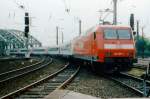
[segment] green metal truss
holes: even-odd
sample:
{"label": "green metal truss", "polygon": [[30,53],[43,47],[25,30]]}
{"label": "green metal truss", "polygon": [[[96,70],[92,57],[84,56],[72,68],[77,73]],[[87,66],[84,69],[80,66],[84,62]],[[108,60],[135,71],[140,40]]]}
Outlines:
{"label": "green metal truss", "polygon": [[[3,53],[7,53],[4,51],[9,50],[10,50],[22,48],[26,48],[26,43],[27,39],[28,38],[24,37],[24,32],[17,30],[8,30],[0,29],[0,55]],[[28,48],[35,47],[40,47],[42,46],[41,42],[40,42],[35,38],[31,35],[29,35],[28,40]]]}

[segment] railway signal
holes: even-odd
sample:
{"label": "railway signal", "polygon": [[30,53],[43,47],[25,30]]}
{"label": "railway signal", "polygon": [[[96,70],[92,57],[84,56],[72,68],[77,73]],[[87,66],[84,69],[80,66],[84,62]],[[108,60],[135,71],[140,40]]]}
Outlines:
{"label": "railway signal", "polygon": [[64,41],[64,36],[62,31],[62,45]]}
{"label": "railway signal", "polygon": [[[25,12],[25,20],[24,18],[25,23],[25,27],[24,32],[26,33],[23,35],[27,38],[26,41],[26,47],[28,51],[28,46],[29,38],[28,40],[29,34],[28,36],[29,30],[29,23],[30,25],[29,20],[29,13],[27,12]],[[30,55],[28,52],[25,54],[25,58],[26,56],[27,58],[31,56]]]}
{"label": "railway signal", "polygon": [[29,28],[29,16],[28,12],[25,12],[25,28],[24,33],[25,31],[25,37],[28,38]]}
{"label": "railway signal", "polygon": [[28,38],[29,26],[25,26],[25,37]]}
{"label": "railway signal", "polygon": [[133,12],[130,16],[130,25],[133,31],[134,31],[134,16]]}

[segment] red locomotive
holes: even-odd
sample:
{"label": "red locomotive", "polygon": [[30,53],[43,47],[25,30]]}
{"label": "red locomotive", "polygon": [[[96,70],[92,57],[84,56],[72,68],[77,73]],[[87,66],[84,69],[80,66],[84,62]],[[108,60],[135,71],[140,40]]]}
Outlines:
{"label": "red locomotive", "polygon": [[[75,38],[72,43],[72,53],[73,57],[78,58],[84,60],[88,62],[89,61],[93,63],[95,63],[100,67],[102,67],[106,69],[110,68],[110,69],[118,67],[120,68],[125,67],[132,66],[132,64],[135,59],[135,50],[136,52],[134,38],[133,33],[130,27],[124,26],[105,25],[100,25],[98,26],[90,28],[84,35]],[[103,63],[103,67],[102,65],[101,63]],[[104,65],[105,62],[105,67]]]}

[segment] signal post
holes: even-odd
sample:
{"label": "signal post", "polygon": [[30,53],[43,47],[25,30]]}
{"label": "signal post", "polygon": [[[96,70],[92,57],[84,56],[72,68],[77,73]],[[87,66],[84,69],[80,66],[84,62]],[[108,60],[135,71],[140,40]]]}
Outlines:
{"label": "signal post", "polygon": [[[28,47],[29,37],[29,13],[27,12],[25,12],[25,24],[24,35],[26,38],[26,48],[28,51]],[[29,54],[27,50],[27,54],[26,52],[25,57],[29,58],[30,56],[30,52]]]}

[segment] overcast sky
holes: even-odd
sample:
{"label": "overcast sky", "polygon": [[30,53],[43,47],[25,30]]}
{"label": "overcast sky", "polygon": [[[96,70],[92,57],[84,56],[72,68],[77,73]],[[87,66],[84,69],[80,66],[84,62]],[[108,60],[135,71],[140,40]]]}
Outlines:
{"label": "overcast sky", "polygon": [[[61,41],[61,34],[63,31],[64,35],[65,42],[70,40],[76,36],[78,35],[78,20],[81,19],[82,21],[82,31],[84,31],[89,28],[97,24],[99,19],[100,13],[98,12],[101,8],[101,10],[108,8],[112,9],[112,0],[0,0],[0,28],[3,29],[13,29],[24,30],[24,10],[21,9],[17,6],[22,5],[24,5],[26,9],[29,13],[32,20],[30,33],[43,43],[43,45],[50,46],[55,45],[56,37],[55,39],[56,33],[56,26],[59,26],[59,37]],[[150,12],[149,14],[150,8],[150,0],[118,0],[118,20],[119,24],[125,25],[129,25],[129,18],[131,13],[135,13],[135,19],[140,21],[140,27],[145,27],[144,30],[145,35],[150,37]],[[106,20],[111,21],[112,21],[112,14],[110,13]],[[69,13],[66,12],[65,9],[70,9]]]}

